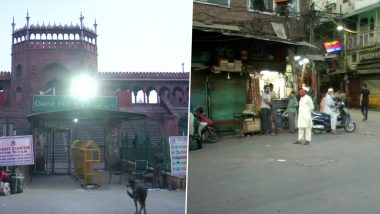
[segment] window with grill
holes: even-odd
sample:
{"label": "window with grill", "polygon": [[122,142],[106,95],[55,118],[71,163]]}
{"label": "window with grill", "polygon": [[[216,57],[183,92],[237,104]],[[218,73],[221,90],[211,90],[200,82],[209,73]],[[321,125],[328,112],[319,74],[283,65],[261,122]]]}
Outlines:
{"label": "window with grill", "polygon": [[202,3],[206,3],[215,5],[228,6],[229,6],[229,1],[231,0],[194,0],[195,2]]}
{"label": "window with grill", "polygon": [[253,10],[269,12],[273,12],[274,8],[273,0],[249,0],[249,4],[248,6],[249,10]]}

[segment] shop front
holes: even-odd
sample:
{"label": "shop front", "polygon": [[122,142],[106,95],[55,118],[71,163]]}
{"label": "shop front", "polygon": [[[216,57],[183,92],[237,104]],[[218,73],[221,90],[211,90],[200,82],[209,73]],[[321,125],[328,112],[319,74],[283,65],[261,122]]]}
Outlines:
{"label": "shop front", "polygon": [[360,76],[361,84],[354,87],[357,89],[359,88],[357,96],[360,96],[361,89],[361,85],[365,83],[370,91],[371,93],[369,100],[369,107],[376,110],[380,109],[380,52],[380,48],[376,47],[371,49],[361,50],[359,53],[359,62],[357,65],[357,74]]}
{"label": "shop front", "polygon": [[[300,64],[293,60],[294,54],[295,46],[279,42],[262,40],[235,36],[229,36],[214,32],[204,32],[200,30],[193,30],[192,71],[191,75],[192,79],[191,84],[191,104],[194,109],[200,106],[204,108],[207,115],[215,121],[215,126],[218,132],[234,132],[238,128],[243,129],[251,126],[246,124],[246,118],[259,121],[261,98],[264,85],[272,83],[277,96],[273,98],[276,109],[280,118],[278,127],[286,129],[286,125],[282,126],[281,116],[287,105],[287,98],[291,91],[297,90],[298,86],[307,85],[311,85],[312,74],[308,72],[312,70],[307,63]],[[254,131],[259,131],[256,124]],[[242,116],[242,114],[247,114],[251,116]],[[219,40],[215,40],[216,36]]]}

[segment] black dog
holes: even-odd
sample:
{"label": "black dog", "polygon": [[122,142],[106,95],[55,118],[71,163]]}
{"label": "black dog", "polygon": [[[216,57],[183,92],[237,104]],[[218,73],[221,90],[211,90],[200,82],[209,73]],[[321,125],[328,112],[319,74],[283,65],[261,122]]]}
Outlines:
{"label": "black dog", "polygon": [[[146,214],[146,203],[147,193],[148,193],[147,189],[144,185],[140,183],[136,183],[136,181],[134,180],[129,180],[128,184],[125,186],[130,187],[131,187],[132,191],[133,192],[129,192],[127,188],[127,193],[134,201],[136,210],[136,214],[141,214],[142,210],[144,210],[144,214]],[[140,210],[138,212],[138,207],[137,202],[139,202],[140,206]]]}

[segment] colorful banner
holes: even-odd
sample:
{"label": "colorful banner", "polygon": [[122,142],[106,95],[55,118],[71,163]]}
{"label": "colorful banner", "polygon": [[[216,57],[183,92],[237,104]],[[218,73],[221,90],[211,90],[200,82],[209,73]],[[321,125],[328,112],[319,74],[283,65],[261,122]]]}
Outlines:
{"label": "colorful banner", "polygon": [[33,143],[33,139],[31,135],[25,136],[14,136],[0,137],[0,166],[10,166],[29,165],[33,165],[34,163]]}
{"label": "colorful banner", "polygon": [[117,110],[117,100],[116,96],[101,96],[97,97],[87,100],[79,100],[74,98],[70,96],[65,96],[33,95],[33,112],[48,112],[55,111],[68,110],[78,108],[83,108],[88,107],[104,109],[111,110]]}
{"label": "colorful banner", "polygon": [[184,177],[186,176],[187,168],[187,143],[188,137],[186,136],[170,136],[169,139],[170,152],[171,164],[171,175],[173,176],[180,177]]}

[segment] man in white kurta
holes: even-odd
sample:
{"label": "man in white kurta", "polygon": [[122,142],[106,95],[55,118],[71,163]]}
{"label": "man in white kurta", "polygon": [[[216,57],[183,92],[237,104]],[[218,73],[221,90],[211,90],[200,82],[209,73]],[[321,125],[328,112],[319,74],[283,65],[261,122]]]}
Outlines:
{"label": "man in white kurta", "polygon": [[303,145],[306,145],[310,143],[311,139],[312,119],[311,113],[314,108],[314,106],[313,102],[311,98],[306,92],[304,89],[299,90],[299,94],[301,98],[299,104],[298,125],[298,141],[295,142],[295,144],[301,144],[303,140],[304,141]]}
{"label": "man in white kurta", "polygon": [[329,88],[326,96],[325,113],[329,114],[330,115],[331,133],[336,134],[336,128],[338,113],[339,115],[337,108],[335,107],[335,103],[332,96],[333,96],[333,92],[334,93],[332,88]]}

